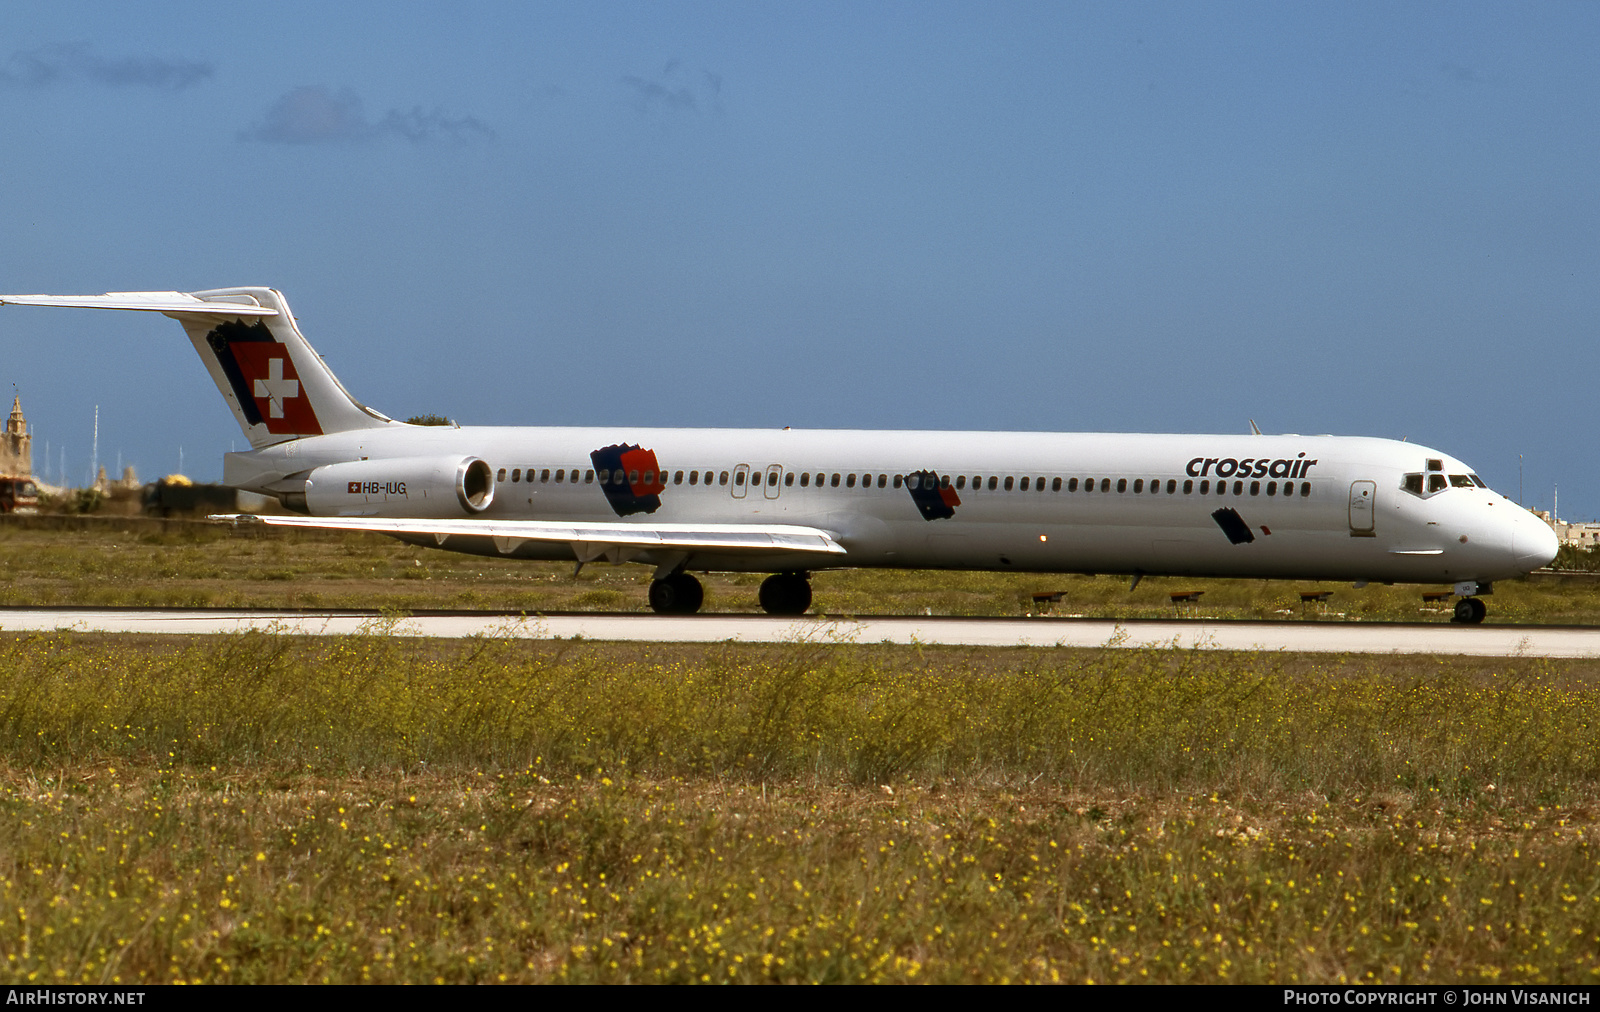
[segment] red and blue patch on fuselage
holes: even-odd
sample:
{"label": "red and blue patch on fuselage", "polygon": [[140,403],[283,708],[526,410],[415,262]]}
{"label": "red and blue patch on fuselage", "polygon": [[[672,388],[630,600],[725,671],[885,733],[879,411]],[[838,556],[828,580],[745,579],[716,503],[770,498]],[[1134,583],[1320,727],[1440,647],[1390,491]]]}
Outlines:
{"label": "red and blue patch on fuselage", "polygon": [[614,444],[593,451],[590,455],[601,488],[614,512],[621,517],[639,513],[652,513],[661,507],[660,493],[666,488],[654,451],[629,444]]}
{"label": "red and blue patch on fuselage", "polygon": [[908,473],[905,483],[912,499],[925,520],[947,519],[954,516],[955,508],[961,504],[955,489],[950,487],[948,478],[930,470]]}

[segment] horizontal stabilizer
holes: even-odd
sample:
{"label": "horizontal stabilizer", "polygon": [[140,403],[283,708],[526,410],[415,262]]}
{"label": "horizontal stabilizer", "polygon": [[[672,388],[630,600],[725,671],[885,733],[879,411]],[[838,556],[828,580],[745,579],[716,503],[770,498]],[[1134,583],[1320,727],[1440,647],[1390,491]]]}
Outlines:
{"label": "horizontal stabilizer", "polygon": [[200,316],[243,316],[270,317],[279,315],[277,309],[259,305],[255,299],[247,295],[217,297],[207,300],[189,294],[176,292],[119,292],[92,296],[0,295],[0,304],[149,311]]}
{"label": "horizontal stabilizer", "polygon": [[623,523],[572,523],[541,521],[429,520],[346,517],[318,517],[245,514],[211,516],[215,520],[322,529],[353,530],[393,535],[466,536],[627,548],[749,553],[802,552],[842,555],[847,553],[828,533],[815,528],[787,525],[710,524],[664,524],[648,526]]}

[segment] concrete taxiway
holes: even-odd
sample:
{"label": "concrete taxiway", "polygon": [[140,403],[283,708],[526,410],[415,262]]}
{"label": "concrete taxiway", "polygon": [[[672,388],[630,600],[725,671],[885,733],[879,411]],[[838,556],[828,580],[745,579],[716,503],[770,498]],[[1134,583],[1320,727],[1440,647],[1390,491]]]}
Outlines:
{"label": "concrete taxiway", "polygon": [[1445,654],[1488,656],[1600,657],[1600,628],[1580,627],[1318,622],[1252,622],[1197,619],[1120,621],[1040,617],[1026,619],[905,617],[775,618],[757,615],[671,616],[573,613],[526,617],[503,613],[420,613],[397,618],[369,612],[147,609],[0,608],[0,632],[64,630],[111,633],[210,635],[262,630],[299,635],[379,634],[448,638],[479,636],[645,642],[836,642],[1013,647],[1102,647],[1353,653]]}

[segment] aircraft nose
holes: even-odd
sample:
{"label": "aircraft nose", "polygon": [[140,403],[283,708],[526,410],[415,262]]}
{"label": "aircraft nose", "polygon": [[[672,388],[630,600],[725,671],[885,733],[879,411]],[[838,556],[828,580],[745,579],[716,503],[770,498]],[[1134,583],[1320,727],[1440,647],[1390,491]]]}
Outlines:
{"label": "aircraft nose", "polygon": [[1513,549],[1516,567],[1523,572],[1530,572],[1548,565],[1555,557],[1560,547],[1558,539],[1553,529],[1542,521],[1530,514],[1516,527],[1513,538]]}

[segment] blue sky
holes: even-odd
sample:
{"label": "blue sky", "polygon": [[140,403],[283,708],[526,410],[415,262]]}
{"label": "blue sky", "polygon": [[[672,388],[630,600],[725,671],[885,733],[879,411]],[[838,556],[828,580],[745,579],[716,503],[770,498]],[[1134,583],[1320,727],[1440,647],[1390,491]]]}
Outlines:
{"label": "blue sky", "polygon": [[[595,424],[1151,431],[1291,431],[1403,436],[1465,458],[1495,487],[1525,502],[1548,507],[1557,482],[1564,516],[1600,516],[1593,432],[1596,312],[1600,302],[1600,7],[1593,4],[714,4],[374,3],[238,5],[9,3],[0,49],[1,292],[71,294],[266,284],[286,292],[307,335],[357,397],[394,416],[436,411],[468,424]],[[240,436],[176,323],[132,314],[0,309],[1,380],[20,388],[30,420],[74,481],[88,472],[93,405],[101,405],[101,461],[134,463],[145,478],[178,469],[213,479]]]}

